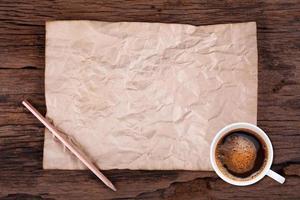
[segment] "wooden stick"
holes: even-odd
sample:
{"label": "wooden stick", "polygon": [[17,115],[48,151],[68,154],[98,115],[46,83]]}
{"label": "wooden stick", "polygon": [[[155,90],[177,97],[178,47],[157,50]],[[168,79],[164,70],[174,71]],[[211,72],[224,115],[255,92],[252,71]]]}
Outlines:
{"label": "wooden stick", "polygon": [[103,183],[114,191],[116,191],[116,190],[115,186],[111,183],[111,181],[104,176],[92,162],[88,159],[86,155],[85,155],[80,151],[78,147],[68,141],[61,132],[56,129],[51,123],[36,110],[28,101],[24,100],[22,103],[39,121],[45,125],[49,131],[63,143],[78,159],[82,161],[84,165],[90,169]]}

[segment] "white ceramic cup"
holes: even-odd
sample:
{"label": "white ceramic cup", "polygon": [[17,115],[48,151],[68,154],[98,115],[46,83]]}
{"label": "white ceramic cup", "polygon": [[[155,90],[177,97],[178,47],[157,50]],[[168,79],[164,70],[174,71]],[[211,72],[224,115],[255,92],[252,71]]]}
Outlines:
{"label": "white ceramic cup", "polygon": [[[239,122],[240,123],[235,123],[228,125],[219,131],[216,135],[211,144],[210,153],[210,160],[213,167],[213,168],[220,178],[221,178],[225,181],[231,184],[239,186],[245,186],[253,184],[259,181],[266,175],[277,181],[282,184],[284,183],[285,179],[285,178],[270,169],[273,161],[273,148],[270,140],[267,135],[263,130],[258,127],[254,125],[249,123]],[[267,154],[267,160],[263,170],[262,170],[255,176],[252,179],[246,180],[239,179],[239,180],[231,178],[227,175],[222,172],[217,165],[215,155],[216,147],[220,139],[222,139],[224,135],[234,131],[239,131],[237,130],[241,130],[253,132],[260,136],[264,141],[267,146],[266,150],[268,151]]]}

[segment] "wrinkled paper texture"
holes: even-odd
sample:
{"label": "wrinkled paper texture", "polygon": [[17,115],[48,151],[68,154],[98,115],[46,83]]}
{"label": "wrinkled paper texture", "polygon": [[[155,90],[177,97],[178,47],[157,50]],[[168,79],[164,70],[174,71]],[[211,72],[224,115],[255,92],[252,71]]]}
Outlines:
{"label": "wrinkled paper texture", "polygon": [[[230,123],[242,121],[256,124],[257,112],[257,53],[256,26],[254,22],[246,23],[200,26],[177,24],[147,23],[132,23],[126,22],[114,23],[91,21],[55,21],[46,23],[46,58],[45,87],[47,110],[47,115],[60,130],[73,137],[96,164],[102,169],[163,169],[212,170],[209,159],[209,150],[211,141],[218,130]],[[54,141],[51,134],[46,129],[43,165],[45,169],[85,169],[82,163],[68,151],[64,152],[62,145]]]}

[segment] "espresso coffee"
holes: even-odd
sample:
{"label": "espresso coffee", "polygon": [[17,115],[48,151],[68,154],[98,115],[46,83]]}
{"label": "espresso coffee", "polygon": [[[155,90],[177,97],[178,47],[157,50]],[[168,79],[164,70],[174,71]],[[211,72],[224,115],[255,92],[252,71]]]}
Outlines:
{"label": "espresso coffee", "polygon": [[227,134],[220,139],[216,147],[216,155],[215,155],[218,167],[223,171],[223,173],[233,178],[244,179],[251,178],[256,175],[263,170],[267,160],[267,146],[262,138],[256,134],[251,132],[247,130],[240,130],[238,131],[234,131]]}

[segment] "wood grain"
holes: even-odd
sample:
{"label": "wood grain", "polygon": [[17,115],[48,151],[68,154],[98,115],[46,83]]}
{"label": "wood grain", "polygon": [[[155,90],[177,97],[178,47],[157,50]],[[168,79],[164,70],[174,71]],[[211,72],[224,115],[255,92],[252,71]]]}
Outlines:
{"label": "wood grain", "polygon": [[[187,0],[161,1],[157,0],[149,1],[122,1],[118,0],[110,1],[75,0],[71,2],[66,0],[42,1],[31,0],[25,1],[18,1],[0,0],[0,199],[182,199],[300,199],[300,54],[300,1],[246,1],[199,1]],[[117,185],[119,191],[115,194],[108,189],[89,171],[42,170],[43,138],[43,126],[28,112],[21,105],[21,101],[27,97],[41,112],[45,114],[44,80],[45,20],[82,19],[108,21],[142,21],[149,22],[182,23],[200,25],[253,21],[257,21],[257,28],[259,62],[258,125],[266,131],[273,142],[275,154],[273,169],[285,175],[287,179],[285,185],[280,185],[269,178],[265,178],[257,184],[247,187],[234,187],[223,182],[212,172],[172,171],[146,171],[112,170],[103,172]]]}

